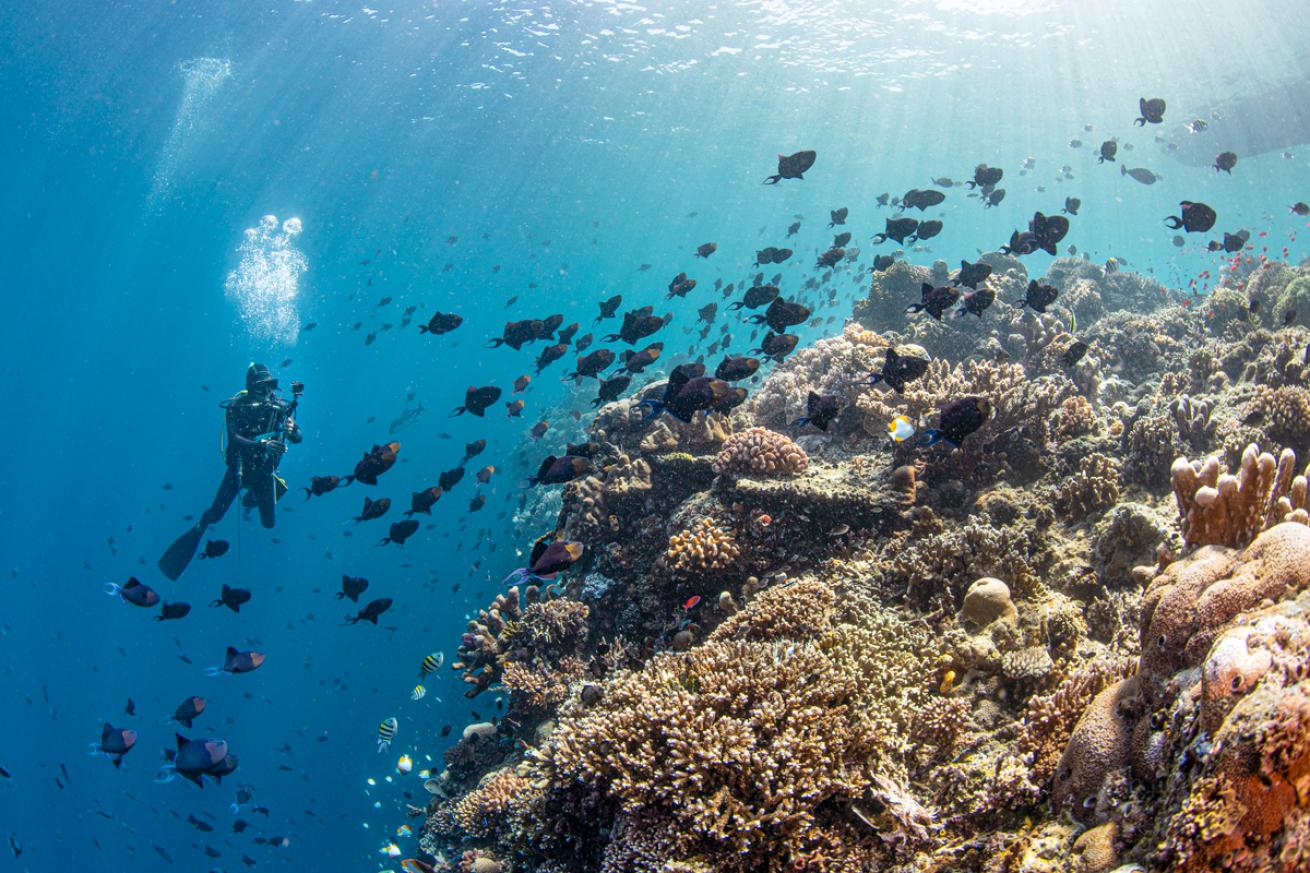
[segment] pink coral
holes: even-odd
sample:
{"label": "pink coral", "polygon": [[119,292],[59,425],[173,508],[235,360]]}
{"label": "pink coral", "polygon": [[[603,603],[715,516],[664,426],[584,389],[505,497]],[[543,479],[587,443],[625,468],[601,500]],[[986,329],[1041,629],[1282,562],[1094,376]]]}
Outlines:
{"label": "pink coral", "polygon": [[1213,643],[1219,631],[1239,613],[1257,607],[1264,599],[1277,600],[1310,584],[1310,526],[1282,522],[1264,533],[1243,552],[1209,545],[1188,558],[1171,565],[1149,584],[1142,601],[1141,644],[1141,672],[1160,681],[1180,668],[1197,665]]}
{"label": "pink coral", "polygon": [[795,442],[786,436],[763,428],[755,427],[729,437],[712,465],[716,474],[726,473],[743,475],[792,477],[804,472],[808,466],[808,456]]}
{"label": "pink coral", "polygon": [[1125,714],[1137,693],[1136,680],[1131,678],[1115,682],[1094,697],[1078,721],[1056,769],[1052,800],[1055,807],[1070,812],[1084,822],[1091,817],[1089,813],[1110,776],[1123,773],[1127,769],[1133,723]]}

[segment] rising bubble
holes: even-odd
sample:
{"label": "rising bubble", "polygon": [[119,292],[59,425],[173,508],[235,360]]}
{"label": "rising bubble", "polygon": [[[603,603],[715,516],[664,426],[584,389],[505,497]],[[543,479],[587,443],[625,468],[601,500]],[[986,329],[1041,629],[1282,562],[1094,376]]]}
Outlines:
{"label": "rising bubble", "polygon": [[208,118],[206,111],[215,96],[232,74],[232,63],[227,59],[202,57],[183,61],[178,67],[183,79],[183,93],[172,128],[163,148],[153,181],[149,199],[153,204],[171,192],[178,171],[185,159],[196,133]]}
{"label": "rising bubble", "polygon": [[228,297],[236,303],[240,315],[247,328],[256,339],[288,344],[296,343],[299,330],[297,303],[300,278],[308,268],[308,261],[293,241],[304,230],[300,218],[289,218],[280,224],[277,216],[269,214],[262,217],[257,227],[246,229],[241,243],[238,248],[239,264],[227,277],[225,287]]}

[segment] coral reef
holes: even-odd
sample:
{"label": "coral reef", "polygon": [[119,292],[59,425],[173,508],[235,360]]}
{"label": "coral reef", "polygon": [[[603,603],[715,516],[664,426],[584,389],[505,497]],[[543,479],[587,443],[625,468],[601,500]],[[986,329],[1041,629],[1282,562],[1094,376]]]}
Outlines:
{"label": "coral reef", "polygon": [[[587,542],[586,557],[557,583],[509,588],[468,624],[455,664],[474,695],[494,688],[505,715],[468,726],[444,752],[420,845],[450,870],[540,870],[549,873],[871,873],[875,871],[1290,871],[1310,868],[1310,474],[1296,465],[1310,454],[1310,371],[1300,319],[1310,312],[1310,267],[1253,262],[1225,272],[1222,286],[1203,299],[1079,258],[1055,258],[1042,280],[1060,291],[1044,314],[1019,306],[1030,277],[1018,258],[986,253],[997,303],[978,319],[906,315],[923,282],[946,283],[954,269],[899,261],[877,273],[840,334],[809,343],[761,374],[742,407],[682,422],[644,419],[636,404],[663,389],[661,380],[600,409],[589,427],[594,471],[526,508],[560,535]],[[887,423],[903,415],[919,429],[938,426],[940,409],[961,396],[986,397],[994,412],[958,446],[891,440]],[[903,393],[866,379],[883,368],[887,349],[915,344],[931,359]],[[827,430],[789,430],[811,392],[837,395],[846,405]],[[826,278],[807,290],[838,299]]]}

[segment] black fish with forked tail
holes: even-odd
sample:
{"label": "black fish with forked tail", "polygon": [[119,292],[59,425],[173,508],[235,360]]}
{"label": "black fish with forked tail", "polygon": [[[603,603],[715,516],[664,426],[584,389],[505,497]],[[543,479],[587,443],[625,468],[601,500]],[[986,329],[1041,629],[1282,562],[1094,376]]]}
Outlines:
{"label": "black fish with forked tail", "polygon": [[574,371],[565,376],[564,380],[572,379],[576,384],[580,384],[585,377],[597,378],[600,373],[611,365],[615,359],[615,354],[612,350],[601,348],[577,359]]}
{"label": "black fish with forked tail", "polygon": [[1140,116],[1134,122],[1134,126],[1144,126],[1148,123],[1153,124],[1161,124],[1166,110],[1166,101],[1162,98],[1139,98],[1139,108]]}
{"label": "black fish with forked tail", "polygon": [[341,582],[341,586],[342,590],[334,595],[334,599],[340,599],[347,598],[357,603],[359,596],[369,587],[369,580],[363,577],[351,577],[342,573]]}
{"label": "black fish with forked tail", "polygon": [[357,613],[353,616],[347,615],[343,626],[356,624],[362,621],[366,621],[376,626],[381,615],[390,609],[393,603],[393,599],[384,597],[371,601]]}
{"label": "black fish with forked tail", "polygon": [[495,386],[470,386],[466,391],[465,401],[463,405],[455,408],[451,413],[452,417],[464,414],[466,412],[478,417],[483,417],[486,410],[501,397],[501,389]]}
{"label": "black fish with forked tail", "polygon": [[1028,307],[1040,313],[1045,313],[1050,305],[1054,303],[1058,296],[1059,292],[1055,286],[1038,282],[1037,280],[1030,280],[1024,299],[1014,304],[1018,307]]}
{"label": "black fish with forked tail", "polygon": [[384,445],[374,445],[355,466],[353,474],[342,478],[341,484],[346,487],[356,481],[371,485],[376,485],[379,477],[393,466],[396,462],[398,452],[401,446],[400,442],[391,442]]}
{"label": "black fish with forked tail", "polygon": [[920,223],[914,218],[903,217],[905,218],[891,218],[885,219],[885,230],[881,233],[874,235],[872,241],[876,244],[880,244],[889,239],[895,240],[899,244],[904,245],[907,238],[915,234]]}
{"label": "black fish with forked tail", "polygon": [[381,539],[376,545],[380,546],[393,543],[397,545],[403,546],[408,538],[412,536],[419,529],[419,522],[412,519],[408,519],[392,523],[389,530],[389,535]]}
{"label": "black fish with forked tail", "polygon": [[792,422],[792,427],[799,428],[811,424],[826,433],[831,423],[841,411],[845,405],[843,399],[836,394],[820,395],[812,391],[807,394],[807,410],[806,415]]}
{"label": "black fish with forked tail", "polygon": [[928,369],[930,362],[928,354],[922,347],[915,345],[905,345],[898,347],[888,347],[881,372],[872,373],[864,384],[873,385],[884,382],[898,393],[903,393],[907,384],[920,378]]}
{"label": "black fish with forked tail", "polygon": [[748,319],[753,324],[766,324],[777,333],[782,333],[789,327],[804,323],[811,316],[811,309],[803,304],[778,297],[773,300],[764,314],[752,316]]}
{"label": "black fish with forked tail", "polygon": [[799,341],[799,337],[795,334],[779,333],[769,333],[763,339],[760,347],[748,350],[750,354],[763,353],[776,361],[780,361],[794,350]]}
{"label": "black fish with forked tail", "polygon": [[236,613],[240,613],[240,607],[251,600],[252,594],[249,590],[241,588],[235,588],[223,583],[221,590],[220,597],[210,602],[209,607],[225,607]]}
{"label": "black fish with forked tail", "polygon": [[919,434],[918,445],[922,447],[930,447],[943,440],[958,448],[966,438],[986,423],[992,412],[992,405],[987,398],[976,396],[969,396],[952,401],[941,409],[938,428],[925,429]]}
{"label": "black fish with forked tail", "polygon": [[365,496],[362,513],[354,518],[355,524],[379,518],[389,510],[391,503],[391,499],[384,497],[374,501]]}
{"label": "black fish with forked tail", "polygon": [[528,478],[527,486],[562,484],[589,474],[593,468],[591,460],[586,457],[567,454],[560,457],[550,455],[542,461],[535,475]]}
{"label": "black fish with forked tail", "polygon": [[529,579],[544,581],[552,581],[559,573],[568,569],[582,557],[584,550],[583,544],[577,541],[551,540],[551,534],[538,539],[534,544],[529,557],[528,566],[516,569],[504,580],[507,585],[518,584]]}
{"label": "black fish with forked tail", "polygon": [[622,294],[617,294],[599,303],[599,309],[600,313],[592,324],[597,324],[604,320],[614,317],[618,308],[622,302]]}
{"label": "black fish with forked tail", "polygon": [[429,333],[435,335],[441,335],[453,331],[461,325],[463,320],[458,314],[448,314],[437,312],[431,318],[428,323],[419,325],[420,333]]}
{"label": "black fish with forked tail", "polygon": [[492,339],[488,344],[488,348],[496,348],[502,345],[507,345],[516,351],[521,349],[523,345],[535,340],[544,327],[540,320],[528,319],[519,321],[508,322],[504,327],[501,337]]}
{"label": "black fish with forked tail", "polygon": [[921,283],[921,301],[910,305],[904,310],[907,314],[911,313],[926,312],[936,320],[941,321],[942,316],[947,309],[956,303],[960,296],[960,290],[950,285],[934,286],[930,283]]}
{"label": "black fish with forked tail", "polygon": [[342,481],[342,477],[332,475],[327,476],[313,476],[311,479],[311,486],[301,488],[306,494],[306,502],[313,496],[322,496],[330,493],[338,487]]}
{"label": "black fish with forked tail", "polygon": [[411,494],[411,508],[403,513],[407,516],[411,516],[417,513],[431,515],[431,509],[440,498],[445,491],[439,486],[433,486]]}
{"label": "black fish with forked tail", "polygon": [[1217,214],[1213,208],[1204,203],[1189,201],[1180,201],[1181,212],[1179,216],[1169,216],[1163,221],[1172,229],[1183,229],[1187,232],[1207,232],[1213,228],[1217,218]]}
{"label": "black fish with forked tail", "polygon": [[990,277],[993,271],[992,267],[982,262],[972,263],[962,260],[960,268],[953,280],[954,284],[976,288]]}
{"label": "black fish with forked tail", "polygon": [[654,418],[665,412],[688,424],[696,412],[710,410],[738,400],[739,396],[735,388],[725,381],[718,378],[692,374],[697,371],[686,365],[680,365],[671,373],[662,398],[658,400],[646,398],[640,404],[647,409],[646,418]]}
{"label": "black fish with forked tail", "polygon": [[593,408],[598,408],[601,404],[618,400],[622,393],[630,384],[631,376],[625,373],[621,373],[610,378],[600,380],[597,397],[592,400],[591,404]]}
{"label": "black fish with forked tail", "polygon": [[727,308],[735,311],[743,308],[754,309],[770,304],[780,295],[780,288],[775,285],[755,285],[747,290],[742,300],[730,304]]}
{"label": "black fish with forked tail", "polygon": [[664,343],[657,341],[638,351],[624,350],[621,356],[622,364],[621,371],[630,374],[639,374],[660,359],[664,348]]}
{"label": "black fish with forked tail", "polygon": [[774,184],[783,179],[803,179],[803,173],[807,171],[814,165],[817,155],[814,150],[802,150],[789,155],[778,155],[777,174],[768,177],[764,180],[764,184]]}

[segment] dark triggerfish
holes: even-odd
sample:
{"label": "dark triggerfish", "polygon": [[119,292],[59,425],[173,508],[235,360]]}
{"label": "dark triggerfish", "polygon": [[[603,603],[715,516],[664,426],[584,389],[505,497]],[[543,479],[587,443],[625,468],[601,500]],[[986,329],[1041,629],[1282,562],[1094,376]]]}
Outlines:
{"label": "dark triggerfish", "polygon": [[800,428],[809,423],[826,432],[831,423],[841,411],[844,405],[842,398],[834,394],[820,395],[812,391],[807,395],[807,411],[806,415],[794,421],[791,426]]}
{"label": "dark triggerfish", "polygon": [[376,545],[380,546],[392,543],[403,546],[406,540],[418,530],[419,522],[411,519],[392,523],[389,530],[389,535],[381,539]]}
{"label": "dark triggerfish", "polygon": [[906,309],[906,313],[916,313],[925,311],[935,319],[940,321],[945,310],[956,303],[960,296],[959,290],[951,285],[935,286],[929,283],[922,283],[921,288],[921,302],[909,305]]}
{"label": "dark triggerfish", "polygon": [[334,599],[339,599],[348,598],[357,603],[359,596],[369,587],[369,580],[363,577],[351,577],[342,573],[341,582],[342,590],[334,595]]}
{"label": "dark triggerfish", "polygon": [[965,438],[979,429],[987,420],[991,413],[991,402],[985,397],[969,396],[950,402],[941,409],[938,428],[929,428],[921,432],[919,439],[919,446],[931,446],[944,440],[956,447],[960,446]]}
{"label": "dark triggerfish", "polygon": [[370,602],[356,614],[352,616],[347,615],[343,626],[356,624],[362,620],[377,625],[379,616],[389,610],[393,602],[392,598],[378,598]]}
{"label": "dark triggerfish", "polygon": [[393,442],[383,445],[374,445],[355,466],[353,474],[344,477],[342,481],[345,486],[357,481],[370,485],[377,485],[378,477],[394,466],[401,444],[397,442]]}
{"label": "dark triggerfish", "polygon": [[907,384],[921,377],[926,371],[930,363],[929,353],[915,344],[888,348],[881,372],[870,374],[866,384],[873,385],[883,381],[898,393],[903,393]]}
{"label": "dark triggerfish", "polygon": [[465,401],[463,405],[455,408],[450,415],[457,416],[467,412],[478,417],[483,417],[487,408],[494,404],[502,394],[501,389],[495,386],[470,386],[466,391]]}
{"label": "dark triggerfish", "polygon": [[1206,204],[1198,202],[1186,201],[1180,201],[1181,216],[1169,216],[1163,221],[1172,229],[1184,229],[1188,232],[1207,232],[1214,226],[1217,216],[1215,210]]}
{"label": "dark triggerfish", "polygon": [[814,150],[804,150],[788,155],[778,155],[777,174],[768,177],[764,180],[764,184],[775,184],[782,179],[803,179],[803,173],[809,170],[815,162],[817,156]]}

